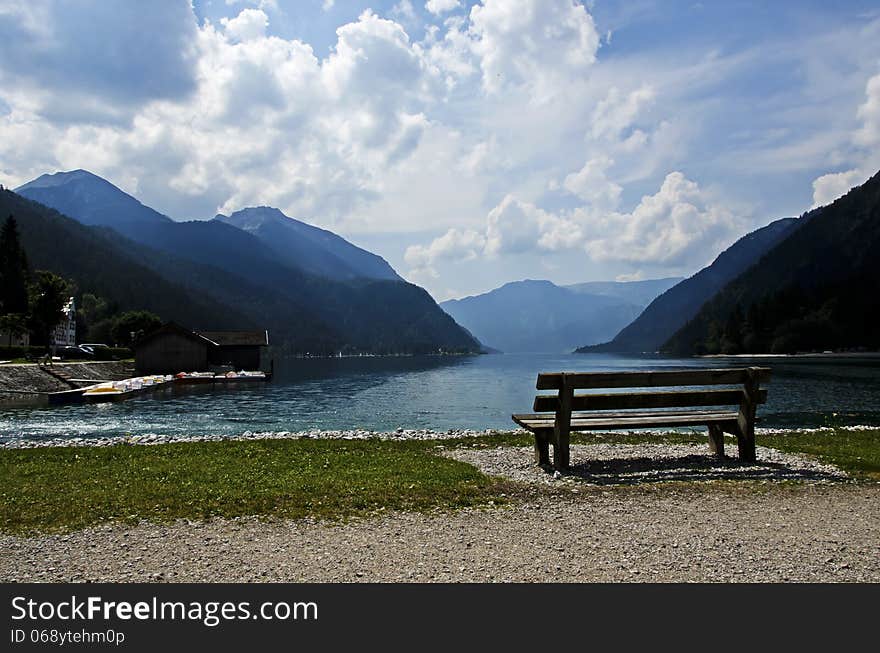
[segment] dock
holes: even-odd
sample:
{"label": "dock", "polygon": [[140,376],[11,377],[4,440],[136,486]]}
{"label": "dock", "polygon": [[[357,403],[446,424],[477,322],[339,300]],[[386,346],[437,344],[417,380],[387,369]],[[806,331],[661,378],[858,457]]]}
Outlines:
{"label": "dock", "polygon": [[106,381],[79,388],[57,392],[49,393],[48,400],[50,405],[72,404],[79,403],[99,403],[113,401],[121,401],[148,392],[154,391],[161,387],[168,387],[174,378],[169,375],[151,375],[147,376],[134,377],[118,381]]}
{"label": "dock", "polygon": [[48,393],[48,401],[50,405],[111,402],[123,400],[162,388],[167,388],[176,385],[190,385],[248,383],[270,381],[272,372],[250,371],[240,371],[221,374],[209,372],[180,373],[176,375],[152,375],[128,378],[120,381],[98,381],[87,379],[70,379],[74,381],[93,383],[84,387]]}

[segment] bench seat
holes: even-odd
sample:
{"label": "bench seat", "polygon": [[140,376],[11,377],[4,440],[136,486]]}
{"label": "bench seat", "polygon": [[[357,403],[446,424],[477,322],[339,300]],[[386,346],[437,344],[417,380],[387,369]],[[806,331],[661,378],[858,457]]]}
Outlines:
{"label": "bench seat", "polygon": [[[724,423],[737,422],[738,411],[702,411],[676,412],[664,411],[633,411],[625,413],[587,414],[572,413],[570,424],[573,431],[587,430],[666,427],[689,426],[704,426],[710,423]],[[555,423],[555,414],[520,414],[512,416],[513,421],[529,431],[535,431],[544,429],[553,430]]]}

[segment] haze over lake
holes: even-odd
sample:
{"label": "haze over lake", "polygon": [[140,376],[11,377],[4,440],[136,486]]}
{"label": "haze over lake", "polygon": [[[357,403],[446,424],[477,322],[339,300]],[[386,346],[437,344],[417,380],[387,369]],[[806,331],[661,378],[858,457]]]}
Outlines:
{"label": "haze over lake", "polygon": [[247,432],[272,432],[316,430],[475,429],[512,429],[511,413],[531,411],[536,373],[540,371],[599,371],[761,365],[773,368],[768,403],[760,409],[760,427],[812,427],[826,425],[880,425],[877,398],[880,394],[880,359],[864,357],[719,359],[638,358],[609,355],[534,354],[509,354],[481,356],[313,359],[277,359],[273,382],[226,390],[195,387],[178,388],[121,403],[50,407],[5,407],[0,410],[0,439],[67,437],[93,438],[151,434],[172,435],[237,435]]}

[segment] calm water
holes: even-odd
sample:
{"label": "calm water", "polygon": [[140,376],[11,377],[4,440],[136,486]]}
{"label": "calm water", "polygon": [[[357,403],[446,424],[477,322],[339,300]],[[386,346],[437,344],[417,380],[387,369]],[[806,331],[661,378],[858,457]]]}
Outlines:
{"label": "calm water", "polygon": [[714,360],[622,357],[607,355],[570,355],[512,354],[487,356],[438,358],[372,358],[316,360],[276,360],[275,377],[272,383],[217,390],[195,387],[170,389],[120,403],[72,406],[0,408],[0,438],[101,437],[134,434],[238,434],[248,431],[296,431],[314,429],[363,429],[383,431],[400,427],[444,430],[455,428],[511,428],[510,413],[530,411],[537,371],[602,371],[632,369],[673,369],[685,367],[731,367],[758,364],[774,368],[768,403],[761,411],[763,427],[814,426],[831,423],[880,425],[880,359]]}

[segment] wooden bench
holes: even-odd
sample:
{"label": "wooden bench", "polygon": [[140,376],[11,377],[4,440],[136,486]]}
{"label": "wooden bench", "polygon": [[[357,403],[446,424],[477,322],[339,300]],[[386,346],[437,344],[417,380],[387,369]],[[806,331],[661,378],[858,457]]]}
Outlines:
{"label": "wooden bench", "polygon": [[[710,452],[720,457],[724,456],[723,433],[729,433],[737,437],[739,458],[744,461],[755,461],[755,415],[758,404],[766,402],[767,391],[759,387],[770,380],[770,368],[750,368],[581,373],[567,372],[538,374],[536,386],[538,390],[557,390],[555,395],[536,395],[532,414],[514,414],[511,419],[519,425],[535,434],[535,463],[549,467],[549,444],[553,444],[553,466],[558,470],[568,470],[570,431],[582,431],[707,426]],[[576,390],[671,388],[675,390],[645,390],[609,393],[575,393]],[[687,386],[719,386],[743,386],[727,388],[696,388]]]}

